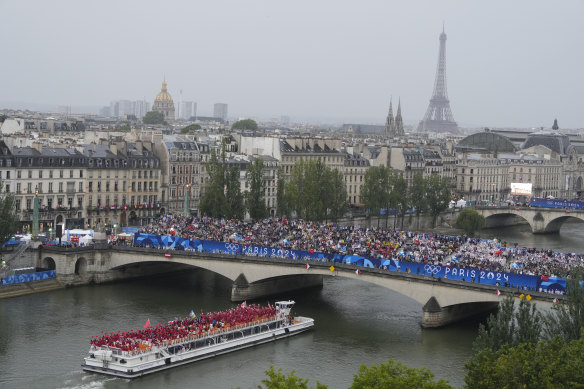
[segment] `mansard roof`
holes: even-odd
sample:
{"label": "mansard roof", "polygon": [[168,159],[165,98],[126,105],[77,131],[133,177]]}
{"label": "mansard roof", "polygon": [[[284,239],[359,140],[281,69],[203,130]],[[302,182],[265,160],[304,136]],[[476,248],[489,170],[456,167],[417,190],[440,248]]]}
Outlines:
{"label": "mansard roof", "polygon": [[467,148],[481,150],[486,150],[492,152],[513,152],[517,151],[510,139],[506,137],[489,131],[485,131],[468,136],[460,141],[457,145],[458,148]]}

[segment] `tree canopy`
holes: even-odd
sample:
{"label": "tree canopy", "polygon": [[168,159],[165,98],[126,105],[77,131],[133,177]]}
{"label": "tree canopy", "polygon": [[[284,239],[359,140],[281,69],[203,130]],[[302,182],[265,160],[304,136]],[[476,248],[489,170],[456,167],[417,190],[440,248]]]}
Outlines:
{"label": "tree canopy", "polygon": [[0,247],[12,237],[18,230],[19,224],[19,219],[16,212],[14,195],[10,193],[6,193],[4,190],[4,183],[0,180],[0,220],[2,221],[0,224]]}
{"label": "tree canopy", "polygon": [[554,305],[551,311],[544,318],[546,335],[550,338],[555,336],[559,336],[567,341],[580,338],[580,331],[584,326],[584,273],[580,270],[571,270],[570,277],[566,279],[566,284],[568,293],[566,299]]}
{"label": "tree canopy", "polygon": [[232,129],[235,130],[239,129],[240,130],[257,130],[258,127],[257,122],[251,119],[244,119],[236,122],[232,125]]}
{"label": "tree canopy", "polygon": [[289,216],[294,210],[298,218],[313,221],[335,220],[343,216],[347,208],[347,196],[342,173],[335,169],[331,169],[320,160],[300,161],[294,164],[291,171],[291,175],[287,183],[280,175],[278,182],[278,212],[286,212],[280,216]]}
{"label": "tree canopy", "polygon": [[483,227],[485,222],[485,218],[474,209],[470,208],[464,208],[460,213],[456,221],[456,227],[464,230],[467,235],[473,236],[475,232],[479,230]]}
{"label": "tree canopy", "polygon": [[143,123],[146,124],[166,124],[163,113],[158,111],[150,111],[145,114],[145,115],[143,119]]}
{"label": "tree canopy", "polygon": [[203,215],[220,218],[225,216],[226,201],[224,188],[226,184],[226,169],[225,152],[223,148],[220,159],[215,150],[211,150],[209,161],[205,165],[209,178],[204,185],[200,201],[200,208]]}
{"label": "tree canopy", "polygon": [[201,129],[201,126],[197,124],[192,124],[190,125],[185,127],[180,130],[181,133],[184,134],[197,131]]}
{"label": "tree canopy", "polygon": [[392,389],[401,389],[405,388],[414,389],[452,389],[448,382],[443,380],[434,381],[434,374],[429,370],[425,368],[418,369],[414,368],[410,368],[392,359],[390,359],[387,363],[383,363],[378,366],[374,364],[370,367],[362,364],[358,373],[354,375],[353,383],[349,389],[371,389],[375,388]]}
{"label": "tree canopy", "polygon": [[487,325],[480,324],[478,336],[473,344],[473,350],[478,353],[486,348],[494,352],[505,346],[508,347],[513,347],[525,342],[535,343],[541,339],[543,327],[543,321],[541,316],[537,310],[535,304],[525,299],[522,299],[517,310],[515,310],[515,306],[514,297],[509,295],[500,302],[497,314],[491,314],[487,320]]}
{"label": "tree canopy", "polygon": [[256,220],[264,218],[268,216],[268,210],[265,203],[265,189],[266,187],[264,179],[264,162],[260,157],[254,159],[253,163],[250,164],[247,171],[247,178],[249,189],[245,194],[246,204],[248,210],[251,218]]}
{"label": "tree canopy", "polygon": [[578,339],[567,342],[557,337],[551,340],[543,340],[536,343],[522,343],[515,347],[504,347],[496,352],[489,349],[484,349],[467,364],[465,380],[466,388],[473,389],[512,389],[516,388],[545,389],[555,389],[584,388],[584,341],[582,337]]}

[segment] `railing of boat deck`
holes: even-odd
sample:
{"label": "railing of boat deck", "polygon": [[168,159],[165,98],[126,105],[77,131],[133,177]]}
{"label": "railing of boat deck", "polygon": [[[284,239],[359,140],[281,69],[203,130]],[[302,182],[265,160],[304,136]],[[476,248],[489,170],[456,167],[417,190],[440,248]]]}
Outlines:
{"label": "railing of boat deck", "polygon": [[244,330],[248,328],[256,326],[259,324],[271,322],[276,322],[280,320],[285,320],[285,317],[278,318],[278,316],[274,316],[271,318],[256,319],[248,323],[237,324],[233,326],[228,324],[222,328],[217,327],[207,330],[203,333],[195,335],[191,334],[185,337],[164,341],[157,345],[153,345],[146,343],[141,343],[138,350],[124,351],[116,347],[102,346],[99,348],[91,347],[91,350],[95,351],[101,349],[111,350],[114,355],[128,357],[140,356],[153,350],[164,349],[174,345],[179,345],[188,341],[195,341],[199,339],[217,335],[236,330]]}

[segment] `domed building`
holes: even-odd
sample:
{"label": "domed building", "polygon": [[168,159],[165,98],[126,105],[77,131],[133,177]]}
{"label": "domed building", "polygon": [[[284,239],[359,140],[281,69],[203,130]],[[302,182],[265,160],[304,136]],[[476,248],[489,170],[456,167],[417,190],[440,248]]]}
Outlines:
{"label": "domed building", "polygon": [[168,93],[166,80],[164,79],[162,84],[162,88],[160,93],[156,97],[153,105],[152,110],[153,111],[161,112],[164,116],[165,121],[171,121],[175,119],[175,109],[173,100],[171,95]]}

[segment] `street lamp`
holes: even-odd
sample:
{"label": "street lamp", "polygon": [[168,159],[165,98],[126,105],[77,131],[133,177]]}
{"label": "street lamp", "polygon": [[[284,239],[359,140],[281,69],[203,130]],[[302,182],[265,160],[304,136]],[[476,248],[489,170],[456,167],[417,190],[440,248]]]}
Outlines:
{"label": "street lamp", "polygon": [[188,217],[190,214],[189,200],[190,194],[190,186],[188,183],[185,188],[184,208],[183,212],[185,217]]}
{"label": "street lamp", "polygon": [[35,189],[35,195],[33,205],[33,215],[32,236],[32,240],[36,240],[38,236],[39,222],[39,201],[38,196],[39,192],[38,190],[38,186],[36,186]]}

